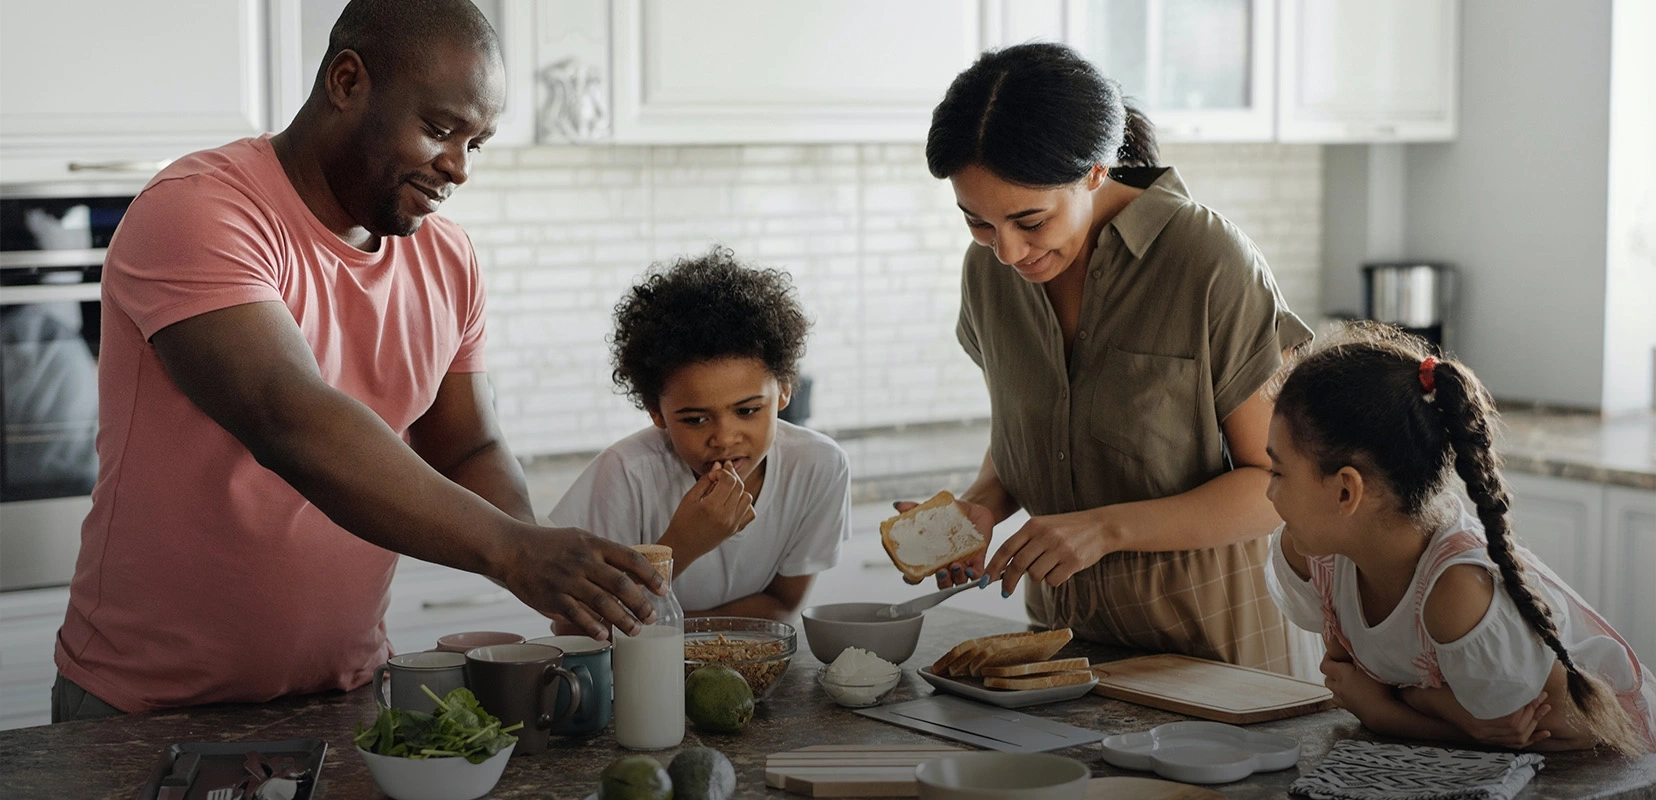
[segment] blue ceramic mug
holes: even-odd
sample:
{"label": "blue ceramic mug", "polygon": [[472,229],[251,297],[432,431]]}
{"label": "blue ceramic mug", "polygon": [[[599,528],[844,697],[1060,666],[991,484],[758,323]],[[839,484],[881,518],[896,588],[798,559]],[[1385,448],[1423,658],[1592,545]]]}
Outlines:
{"label": "blue ceramic mug", "polygon": [[[610,724],[612,716],[613,680],[611,661],[612,643],[585,636],[575,635],[559,635],[531,639],[528,643],[551,645],[564,650],[562,665],[576,675],[580,685],[580,704],[572,714],[552,726],[551,733],[559,735],[589,735],[602,730]],[[553,715],[556,718],[562,716],[569,705],[571,696],[567,686],[560,685]]]}

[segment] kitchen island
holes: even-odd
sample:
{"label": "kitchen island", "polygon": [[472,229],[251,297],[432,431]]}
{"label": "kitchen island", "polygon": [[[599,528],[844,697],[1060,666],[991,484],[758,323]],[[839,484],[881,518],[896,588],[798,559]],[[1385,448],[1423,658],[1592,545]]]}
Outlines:
{"label": "kitchen island", "polygon": [[[329,749],[317,797],[332,800],[382,797],[350,740],[355,725],[374,718],[372,695],[366,689],[285,699],[264,704],[213,706],[92,721],[0,731],[0,793],[8,800],[31,798],[135,798],[170,743],[264,741],[312,737],[326,739]],[[800,635],[800,650],[774,694],[760,705],[747,729],[739,735],[705,735],[690,729],[683,746],[704,745],[724,751],[738,772],[738,797],[797,797],[763,785],[766,754],[817,744],[957,744],[866,718],[833,704],[813,682],[817,666]],[[579,800],[595,790],[600,772],[623,752],[608,731],[585,739],[555,739],[548,752],[512,759],[491,797],[501,800]],[[1656,754],[1632,761],[1576,753],[1547,755],[1546,765],[1520,796],[1521,800],[1608,798],[1656,798]],[[1300,771],[1312,769],[1341,738],[1375,739],[1347,713],[1337,710],[1249,726],[1254,730],[1293,736],[1303,744],[1298,768],[1255,775],[1245,781],[1211,787],[1233,799],[1281,798]],[[964,638],[1021,629],[1007,620],[942,607],[929,611],[916,656],[906,664],[904,682],[886,698],[887,704],[924,696],[932,690],[913,672]],[[1137,731],[1189,717],[1092,695],[1074,701],[1025,709],[1027,713],[1108,734]],[[1141,654],[1074,641],[1059,655],[1087,657],[1097,663]],[[1096,745],[1057,752],[1089,763],[1095,776],[1151,775],[1120,770],[1102,762]],[[656,753],[664,763],[676,751]]]}

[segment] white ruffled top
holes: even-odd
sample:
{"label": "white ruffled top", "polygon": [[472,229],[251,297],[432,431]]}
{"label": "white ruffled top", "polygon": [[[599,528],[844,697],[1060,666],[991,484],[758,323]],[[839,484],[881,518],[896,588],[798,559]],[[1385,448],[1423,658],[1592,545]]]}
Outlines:
{"label": "white ruffled top", "polygon": [[[1523,618],[1513,598],[1505,591],[1498,567],[1490,560],[1482,524],[1454,499],[1455,511],[1434,534],[1416,568],[1409,591],[1387,617],[1371,627],[1365,621],[1354,562],[1343,556],[1310,558],[1313,580],[1303,580],[1291,569],[1281,549],[1282,528],[1272,534],[1268,589],[1287,617],[1302,628],[1329,633],[1332,620],[1357,663],[1378,680],[1400,686],[1448,686],[1462,707],[1480,720],[1510,715],[1540,694],[1557,658]],[[1630,710],[1641,713],[1651,736],[1656,736],[1656,687],[1630,648],[1589,605],[1525,548],[1516,547],[1529,581],[1550,602],[1562,641],[1578,667],[1605,680]],[[1425,600],[1444,571],[1457,564],[1474,564],[1489,571],[1497,587],[1489,607],[1476,627],[1452,642],[1435,642],[1426,630],[1423,616]]]}

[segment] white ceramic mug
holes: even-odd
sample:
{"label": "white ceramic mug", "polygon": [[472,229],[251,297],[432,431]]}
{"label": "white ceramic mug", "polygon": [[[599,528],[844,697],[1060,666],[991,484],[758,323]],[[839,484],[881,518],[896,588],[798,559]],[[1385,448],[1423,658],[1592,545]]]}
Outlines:
{"label": "white ceramic mug", "polygon": [[[466,686],[464,654],[439,651],[426,651],[396,655],[375,669],[372,685],[373,695],[378,706],[433,713],[437,705],[419,688],[424,685],[440,698],[455,688]],[[387,693],[386,679],[390,681]]]}

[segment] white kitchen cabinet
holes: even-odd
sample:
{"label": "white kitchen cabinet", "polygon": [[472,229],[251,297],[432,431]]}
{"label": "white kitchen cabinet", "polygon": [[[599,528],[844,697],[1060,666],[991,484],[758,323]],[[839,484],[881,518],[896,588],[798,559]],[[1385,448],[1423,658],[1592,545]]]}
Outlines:
{"label": "white kitchen cabinet", "polygon": [[1124,93],[1144,110],[1157,127],[1158,138],[1165,141],[1224,142],[1269,141],[1273,135],[1275,106],[1276,0],[1065,0],[1064,40],[1092,61],[1102,73],[1120,82]]}
{"label": "white kitchen cabinet", "polygon": [[[348,0],[272,0],[272,32],[273,52],[269,69],[274,97],[271,131],[285,128],[308,97],[327,50],[329,32]],[[532,144],[534,137],[534,99],[533,50],[535,15],[532,0],[473,0],[493,25],[501,40],[506,86],[506,103],[490,145],[504,146]]]}
{"label": "white kitchen cabinet", "polygon": [[1455,136],[1459,53],[1460,0],[1280,0],[1279,90],[1277,94],[1277,139],[1284,142],[1348,143],[1449,140]]}
{"label": "white kitchen cabinet", "polygon": [[1601,484],[1509,472],[1503,474],[1513,495],[1512,512],[1513,529],[1518,539],[1586,600],[1598,608],[1602,608],[1602,582],[1605,487]]}
{"label": "white kitchen cabinet", "polygon": [[1512,518],[1519,539],[1607,619],[1648,664],[1656,657],[1656,583],[1652,578],[1656,571],[1656,491],[1552,477],[1509,472],[1504,474],[1514,495]]}
{"label": "white kitchen cabinet", "polygon": [[0,730],[46,724],[50,722],[50,691],[56,675],[54,658],[55,636],[64,619],[70,594],[67,587],[0,593]]}
{"label": "white kitchen cabinet", "polygon": [[1633,647],[1645,664],[1656,664],[1656,492],[1612,486],[1605,489],[1606,549],[1616,557],[1608,562],[1605,577],[1606,590],[1615,599],[1600,608],[1611,623]]}
{"label": "white kitchen cabinet", "polygon": [[0,156],[5,159],[6,182],[63,178],[93,170],[148,176],[158,168],[157,161],[266,131],[268,125],[266,0],[175,0],[165,3],[121,3],[91,0],[2,0],[0,10]]}
{"label": "white kitchen cabinet", "polygon": [[613,68],[613,138],[618,143],[864,142],[925,140],[931,111],[955,76],[978,56],[985,43],[983,9],[980,0],[816,0],[780,3],[769,0],[612,0],[611,61]]}

